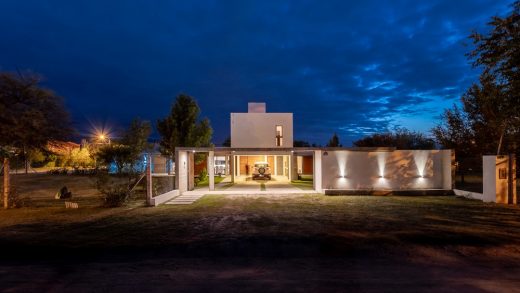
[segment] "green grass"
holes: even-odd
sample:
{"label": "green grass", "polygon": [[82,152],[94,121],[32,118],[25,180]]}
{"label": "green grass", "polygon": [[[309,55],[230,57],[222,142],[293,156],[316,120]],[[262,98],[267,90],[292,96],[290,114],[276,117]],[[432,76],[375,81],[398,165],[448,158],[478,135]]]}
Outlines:
{"label": "green grass", "polygon": [[[209,178],[208,176],[205,180],[201,181],[198,182],[196,187],[198,188],[203,187],[208,187],[209,185]],[[217,184],[221,182],[225,179],[225,176],[219,177],[221,176],[215,176],[214,179],[214,183]]]}
{"label": "green grass", "polygon": [[292,185],[303,190],[312,190],[314,189],[313,185],[313,181],[303,180],[295,180],[291,181],[291,183]]}
{"label": "green grass", "polygon": [[[0,282],[7,291],[42,291],[51,283],[54,291],[72,291],[106,291],[117,286],[115,291],[151,290],[150,283],[165,288],[174,284],[179,291],[209,291],[226,286],[224,291],[237,291],[246,286],[254,291],[269,289],[304,290],[330,288],[322,291],[376,291],[387,290],[416,292],[431,288],[467,291],[513,291],[508,289],[518,287],[516,282],[520,268],[520,207],[491,204],[449,196],[377,196],[273,195],[239,196],[209,195],[190,205],[145,207],[143,200],[135,200],[127,207],[109,209],[99,207],[97,192],[85,177],[63,176],[51,177],[47,176],[15,177],[22,195],[30,195],[39,204],[29,208],[0,210],[0,245],[4,252],[0,257],[0,270],[10,274],[0,274]],[[81,201],[79,209],[65,209],[62,201],[52,199],[54,192],[66,183]],[[483,274],[490,283],[481,283]]]}
{"label": "green grass", "polygon": [[[345,196],[333,196],[315,195],[274,197],[267,192],[265,196],[226,196],[218,195],[206,196],[191,205],[183,206],[162,205],[156,208],[144,207],[144,199],[135,200],[126,207],[110,209],[100,207],[99,195],[88,178],[72,176],[33,175],[25,177],[17,175],[13,181],[23,196],[30,196],[35,203],[33,207],[0,211],[0,244],[8,243],[33,247],[92,247],[177,245],[208,239],[238,239],[252,237],[284,238],[297,239],[301,237],[333,237],[360,248],[362,243],[402,245],[412,244],[485,246],[490,245],[517,245],[520,241],[520,207],[490,204],[453,197]],[[53,199],[54,194],[64,183],[75,193],[73,200],[80,203],[80,209],[65,209],[62,201]],[[305,184],[300,181],[292,184]]]}

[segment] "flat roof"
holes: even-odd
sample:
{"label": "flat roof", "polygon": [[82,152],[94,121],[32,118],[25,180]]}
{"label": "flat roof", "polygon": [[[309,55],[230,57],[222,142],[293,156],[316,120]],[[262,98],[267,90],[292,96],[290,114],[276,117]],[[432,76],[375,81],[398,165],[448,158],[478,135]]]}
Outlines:
{"label": "flat roof", "polygon": [[271,152],[275,153],[290,152],[307,152],[320,150],[323,151],[349,151],[378,152],[391,152],[397,149],[394,147],[352,147],[348,148],[342,147],[293,147],[289,148],[285,147],[261,148],[219,147],[178,147],[175,149],[181,151],[185,151],[206,152],[211,151],[223,153],[239,152],[243,153],[250,152]]}

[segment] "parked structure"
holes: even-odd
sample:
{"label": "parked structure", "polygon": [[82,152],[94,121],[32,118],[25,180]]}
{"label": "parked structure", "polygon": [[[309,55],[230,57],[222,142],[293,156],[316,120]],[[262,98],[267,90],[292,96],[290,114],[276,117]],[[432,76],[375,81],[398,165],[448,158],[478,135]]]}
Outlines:
{"label": "parked structure", "polygon": [[177,148],[175,156],[176,185],[180,193],[194,189],[194,153],[203,152],[208,154],[207,167],[209,179],[209,189],[214,191],[215,161],[217,157],[220,164],[225,161],[225,173],[231,175],[231,179],[236,185],[252,179],[252,171],[256,162],[268,162],[272,180],[289,182],[304,174],[312,177],[314,190],[331,194],[336,193],[387,192],[391,191],[398,192],[414,191],[443,192],[452,190],[452,168],[454,157],[451,150],[396,150],[392,148],[341,148],[293,147],[293,113],[267,113],[265,103],[249,103],[247,113],[231,113],[231,147],[195,148],[186,147]]}

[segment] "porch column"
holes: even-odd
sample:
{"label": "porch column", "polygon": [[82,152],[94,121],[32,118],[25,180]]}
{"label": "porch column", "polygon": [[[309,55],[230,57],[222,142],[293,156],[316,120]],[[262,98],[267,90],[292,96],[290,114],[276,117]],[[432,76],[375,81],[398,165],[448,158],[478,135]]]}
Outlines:
{"label": "porch column", "polygon": [[215,189],[214,182],[214,151],[210,151],[208,152],[207,165],[209,180],[209,190],[212,191]]}
{"label": "porch column", "polygon": [[230,175],[230,156],[226,155],[225,158],[225,176]]}
{"label": "porch column", "polygon": [[194,175],[195,177],[194,170],[194,152],[192,151],[188,151],[188,189],[189,191],[194,190],[195,185],[194,180]]}
{"label": "porch column", "polygon": [[237,159],[236,163],[238,167],[237,168],[236,176],[240,176],[240,155],[239,155],[236,157]]}
{"label": "porch column", "polygon": [[274,170],[273,174],[276,176],[279,175],[277,171],[278,170],[277,165],[277,163],[278,159],[277,161],[278,156],[276,155],[272,157],[274,157]]}
{"label": "porch column", "polygon": [[175,153],[175,175],[176,187],[179,191],[180,194],[188,190],[188,180],[189,182],[188,175],[188,164],[189,156],[187,151],[178,151],[178,149]]}
{"label": "porch column", "polygon": [[320,150],[316,150],[313,154],[313,185],[315,190],[321,193],[323,193],[322,186],[322,151]]}
{"label": "porch column", "polygon": [[291,151],[290,160],[290,170],[289,168],[290,175],[289,179],[290,181],[295,180],[298,178],[297,173],[297,156],[292,152]]}
{"label": "porch column", "polygon": [[235,167],[235,157],[232,153],[229,157],[230,158],[230,162],[229,167],[230,165],[231,182],[234,183],[235,173],[234,169]]}

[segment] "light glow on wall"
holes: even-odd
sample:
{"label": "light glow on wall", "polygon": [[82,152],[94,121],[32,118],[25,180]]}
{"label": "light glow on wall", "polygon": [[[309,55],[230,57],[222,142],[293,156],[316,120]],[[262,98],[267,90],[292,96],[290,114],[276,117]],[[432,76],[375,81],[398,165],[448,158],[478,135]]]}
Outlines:
{"label": "light glow on wall", "polygon": [[347,169],[347,159],[348,153],[346,152],[337,152],[336,156],[338,164],[338,168],[339,178],[346,178],[347,176],[346,167]]}
{"label": "light glow on wall", "polygon": [[384,179],[385,175],[386,160],[387,154],[386,152],[382,152],[377,154],[377,160],[379,172],[379,175],[380,179]]}
{"label": "light glow on wall", "polygon": [[429,156],[430,151],[414,151],[413,154],[415,163],[417,167],[418,175],[420,178],[424,178],[425,174],[425,169]]}

